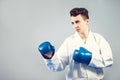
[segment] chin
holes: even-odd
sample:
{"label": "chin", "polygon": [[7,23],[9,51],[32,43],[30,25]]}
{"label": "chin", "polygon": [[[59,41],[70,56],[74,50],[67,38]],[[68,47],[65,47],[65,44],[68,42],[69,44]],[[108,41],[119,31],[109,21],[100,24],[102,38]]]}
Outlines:
{"label": "chin", "polygon": [[76,30],[76,32],[80,32],[80,30]]}

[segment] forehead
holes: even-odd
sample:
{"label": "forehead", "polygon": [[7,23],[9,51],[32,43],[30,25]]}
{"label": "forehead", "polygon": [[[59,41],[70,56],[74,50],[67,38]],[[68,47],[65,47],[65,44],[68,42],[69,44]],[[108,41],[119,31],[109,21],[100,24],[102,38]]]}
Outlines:
{"label": "forehead", "polygon": [[73,22],[77,20],[83,20],[83,17],[80,15],[76,15],[78,16],[71,16],[71,21]]}

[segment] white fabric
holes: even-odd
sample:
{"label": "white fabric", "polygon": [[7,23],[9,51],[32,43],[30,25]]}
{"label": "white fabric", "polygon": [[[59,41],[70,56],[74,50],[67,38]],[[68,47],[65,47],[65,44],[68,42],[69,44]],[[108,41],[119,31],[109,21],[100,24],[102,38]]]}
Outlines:
{"label": "white fabric", "polygon": [[[68,74],[66,76],[66,80],[98,80],[102,79],[104,75],[103,72],[103,68],[106,67],[111,66],[113,64],[113,60],[112,53],[111,49],[107,41],[100,35],[96,33],[94,33],[90,31],[86,42],[84,45],[84,43],[79,35],[76,33],[73,35],[72,35],[66,39],[58,50],[55,54],[52,59],[45,59],[45,61],[49,69],[53,71],[60,71],[64,70],[67,65],[69,69],[68,71]],[[92,52],[92,58],[89,64],[90,65],[87,65],[79,63],[74,62],[73,58],[72,60],[74,50],[77,49],[79,49],[81,46],[84,47],[91,52]]]}

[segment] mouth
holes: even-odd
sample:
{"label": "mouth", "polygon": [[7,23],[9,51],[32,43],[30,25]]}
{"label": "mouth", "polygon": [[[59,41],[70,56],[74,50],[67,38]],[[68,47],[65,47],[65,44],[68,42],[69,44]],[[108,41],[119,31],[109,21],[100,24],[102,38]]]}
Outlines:
{"label": "mouth", "polygon": [[80,29],[76,28],[75,27],[75,31],[80,31]]}

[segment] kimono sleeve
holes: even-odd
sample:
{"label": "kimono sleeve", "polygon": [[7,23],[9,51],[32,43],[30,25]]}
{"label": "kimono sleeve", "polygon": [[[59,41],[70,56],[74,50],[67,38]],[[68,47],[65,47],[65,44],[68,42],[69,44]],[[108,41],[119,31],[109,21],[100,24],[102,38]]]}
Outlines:
{"label": "kimono sleeve", "polygon": [[90,61],[89,66],[96,67],[97,68],[101,68],[108,67],[112,66],[113,62],[113,59],[112,52],[111,48],[109,44],[103,37],[99,35],[99,40],[97,40],[97,43],[99,47],[99,54],[93,54],[92,56],[91,63]]}
{"label": "kimono sleeve", "polygon": [[69,60],[68,56],[67,43],[68,40],[65,40],[58,50],[56,51],[54,56],[50,59],[45,59],[45,62],[48,68],[53,71],[61,71],[65,69],[65,68],[68,64],[68,60]]}

